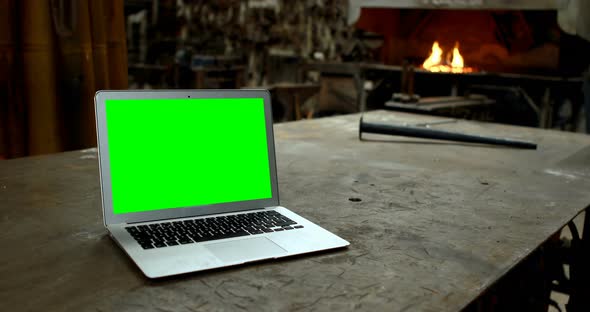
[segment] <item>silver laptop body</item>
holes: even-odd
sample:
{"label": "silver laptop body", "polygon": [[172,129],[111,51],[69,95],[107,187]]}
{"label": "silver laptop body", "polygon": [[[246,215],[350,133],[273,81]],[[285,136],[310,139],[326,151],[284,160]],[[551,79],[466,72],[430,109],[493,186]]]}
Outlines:
{"label": "silver laptop body", "polygon": [[[142,91],[98,91],[95,96],[95,103],[103,215],[105,226],[113,239],[129,256],[147,277],[154,278],[229,266],[348,246],[348,242],[289,210],[279,204],[278,188],[272,119],[270,96],[267,90],[178,90]],[[126,105],[124,100],[163,99],[233,99],[250,98],[261,99],[264,103],[264,115],[270,177],[271,197],[261,199],[227,202],[167,209],[122,213],[115,213],[113,209],[113,191],[109,142],[109,135],[116,137],[117,133],[108,132],[107,101],[113,105]],[[210,240],[197,240],[192,230],[186,231],[174,242],[175,236],[167,237],[166,246],[154,247],[156,241],[161,245],[161,240],[148,239],[146,250],[145,236],[141,236],[141,246],[137,232],[141,228],[153,234],[150,229],[159,229],[163,225],[200,224],[201,228],[209,226],[213,220],[242,220],[251,216],[276,216],[276,212],[292,222],[288,225],[266,225],[265,231],[252,231],[249,227],[246,236],[240,228],[240,236]],[[144,151],[137,151],[137,157],[145,157]],[[160,166],[157,159],[153,159],[153,166]],[[154,187],[157,188],[162,181],[154,181]],[[279,215],[279,220],[286,220]],[[194,101],[196,106],[200,101]]]}

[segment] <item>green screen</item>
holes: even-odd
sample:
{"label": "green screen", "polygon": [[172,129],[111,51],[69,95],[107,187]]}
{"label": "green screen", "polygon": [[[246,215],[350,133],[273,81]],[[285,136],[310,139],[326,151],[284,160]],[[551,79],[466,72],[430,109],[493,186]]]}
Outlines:
{"label": "green screen", "polygon": [[260,199],[272,198],[271,184],[263,98],[190,99],[144,99],[106,100],[106,119],[111,172],[113,212],[118,214]]}

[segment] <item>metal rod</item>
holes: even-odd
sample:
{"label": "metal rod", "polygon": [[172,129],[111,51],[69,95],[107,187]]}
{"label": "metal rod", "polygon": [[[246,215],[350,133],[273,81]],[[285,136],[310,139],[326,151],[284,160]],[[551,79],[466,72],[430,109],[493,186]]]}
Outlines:
{"label": "metal rod", "polygon": [[504,138],[489,137],[476,135],[465,134],[420,127],[405,126],[386,124],[369,123],[363,122],[363,118],[361,116],[359,127],[359,139],[362,139],[362,133],[369,133],[404,136],[413,137],[455,141],[463,142],[487,144],[508,146],[529,149],[535,149],[538,147],[535,143]]}
{"label": "metal rod", "polygon": [[428,127],[434,125],[439,125],[441,124],[454,123],[458,121],[455,119],[447,119],[449,120],[444,120],[436,121],[425,123],[420,123],[412,125],[412,126],[423,127]]}

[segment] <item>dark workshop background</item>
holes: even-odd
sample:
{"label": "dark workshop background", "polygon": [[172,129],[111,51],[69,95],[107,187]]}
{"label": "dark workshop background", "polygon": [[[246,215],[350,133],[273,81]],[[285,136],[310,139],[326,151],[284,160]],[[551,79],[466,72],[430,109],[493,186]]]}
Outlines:
{"label": "dark workshop background", "polygon": [[[439,106],[429,112],[436,115],[580,132],[587,131],[584,83],[588,89],[589,41],[576,33],[579,22],[564,20],[556,10],[438,10],[423,8],[362,8],[355,20],[348,0],[252,0],[248,1],[130,0],[95,1],[87,0],[1,0],[0,5],[0,159],[50,153],[96,146],[93,106],[93,94],[100,89],[223,88],[266,87],[272,91],[275,122],[359,112],[364,109],[396,108],[388,103],[411,103],[414,95]],[[456,45],[466,64],[474,72],[451,74],[432,73],[421,68],[436,40],[447,54]],[[381,68],[374,66],[356,76],[354,64],[388,65]],[[461,109],[448,109],[447,101],[458,101],[466,106]],[[411,71],[411,88],[405,77]],[[358,99],[364,91],[363,105]]]}

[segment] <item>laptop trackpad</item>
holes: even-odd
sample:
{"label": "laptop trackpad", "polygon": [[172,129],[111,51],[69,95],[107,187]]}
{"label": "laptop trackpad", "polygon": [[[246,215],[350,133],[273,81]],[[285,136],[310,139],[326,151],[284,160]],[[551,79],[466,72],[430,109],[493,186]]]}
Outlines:
{"label": "laptop trackpad", "polygon": [[256,260],[281,256],[288,252],[270,240],[264,237],[259,237],[257,238],[253,238],[243,239],[226,242],[215,243],[206,245],[206,248],[222,261],[227,262],[245,262],[253,260]]}

